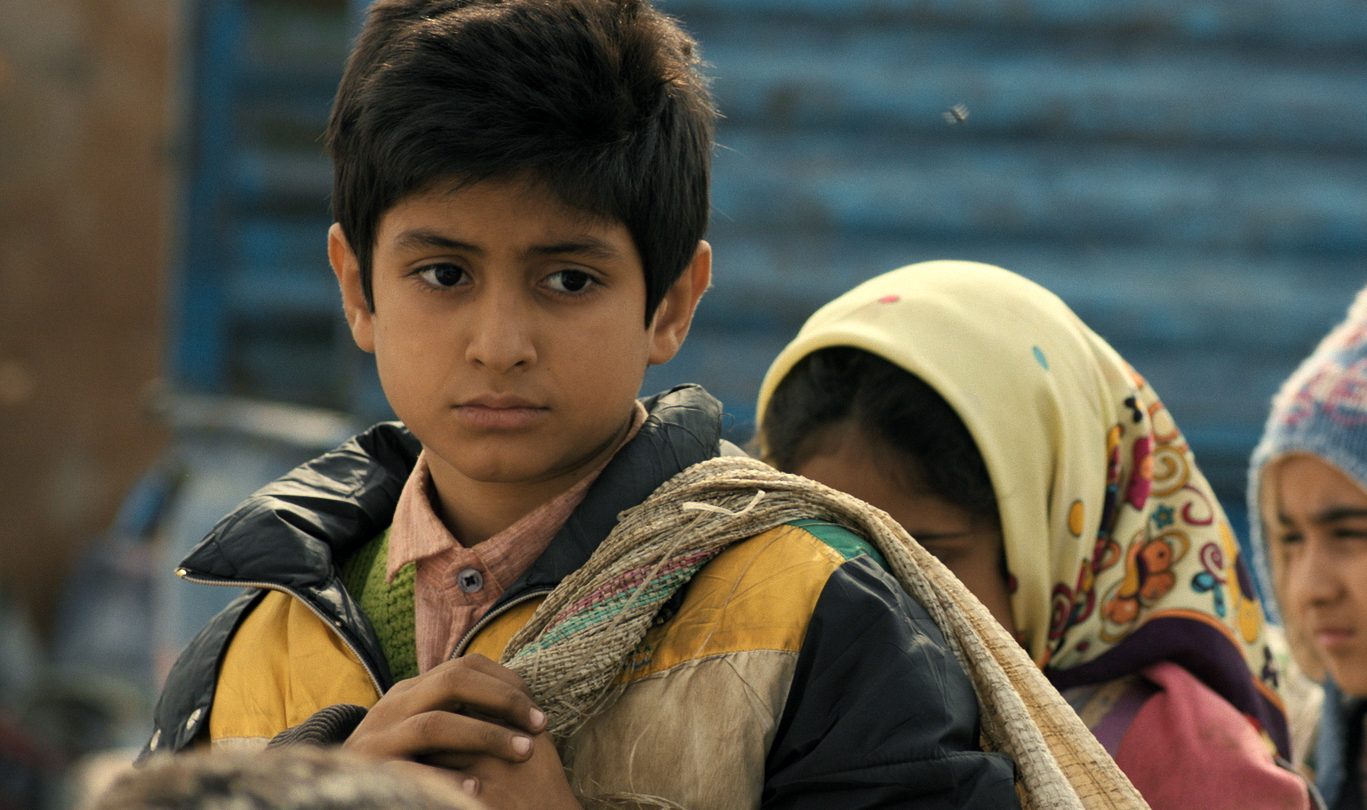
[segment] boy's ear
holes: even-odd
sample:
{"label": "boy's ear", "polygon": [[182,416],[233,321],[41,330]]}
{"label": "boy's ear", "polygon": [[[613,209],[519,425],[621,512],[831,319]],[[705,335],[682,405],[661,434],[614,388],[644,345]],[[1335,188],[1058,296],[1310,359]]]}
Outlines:
{"label": "boy's ear", "polygon": [[345,315],[356,343],[363,351],[374,352],[373,325],[373,314],[364,292],[357,259],[339,223],[333,223],[328,232],[328,249],[329,261],[338,280],[342,296]]}
{"label": "boy's ear", "polygon": [[688,333],[695,310],[702,295],[710,286],[712,252],[708,242],[700,240],[696,251],[688,266],[666,293],[655,313],[650,326],[652,341],[649,363],[655,365],[665,363],[677,353]]}

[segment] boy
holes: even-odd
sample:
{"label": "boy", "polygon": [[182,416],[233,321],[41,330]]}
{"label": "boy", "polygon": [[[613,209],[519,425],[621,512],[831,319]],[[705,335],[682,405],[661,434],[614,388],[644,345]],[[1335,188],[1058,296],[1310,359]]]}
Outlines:
{"label": "boy", "polygon": [[336,170],[329,252],[354,338],[375,356],[383,388],[403,425],[381,425],[264,489],[224,520],[178,570],[187,580],[253,586],[191,642],[167,681],[149,751],[178,750],[200,738],[221,746],[262,746],[268,740],[322,740],[418,769],[439,766],[492,807],[569,807],[626,796],[659,797],[686,807],[1014,806],[1010,760],[980,752],[973,690],[930,618],[885,572],[864,540],[836,526],[788,525],[728,547],[674,595],[622,674],[614,698],[557,747],[519,677],[493,661],[549,592],[587,561],[625,511],[682,470],[721,453],[719,403],[692,385],[636,402],[646,368],[675,355],[710,279],[710,249],[704,241],[713,112],[689,38],[670,20],[639,0],[382,0],[373,6],[339,89],[327,135]]}

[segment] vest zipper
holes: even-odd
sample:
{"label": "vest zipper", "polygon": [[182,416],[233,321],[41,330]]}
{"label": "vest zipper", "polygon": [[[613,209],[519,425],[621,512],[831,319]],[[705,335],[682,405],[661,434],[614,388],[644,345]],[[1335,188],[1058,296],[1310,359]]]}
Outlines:
{"label": "vest zipper", "polygon": [[344,645],[355,655],[370,679],[378,695],[383,696],[385,692],[376,673],[358,649],[341,629],[342,621],[328,618],[323,612],[315,607],[299,593],[289,588],[272,583],[214,579],[191,575],[185,568],[178,568],[175,573],[183,580],[197,584],[217,586],[255,588],[278,591],[293,597],[304,605],[326,626],[337,635]]}
{"label": "vest zipper", "polygon": [[508,601],[486,614],[471,627],[454,648],[450,660],[460,657],[475,635],[494,620],[516,606],[532,599],[547,595],[552,592],[553,588],[541,588],[528,591]]}

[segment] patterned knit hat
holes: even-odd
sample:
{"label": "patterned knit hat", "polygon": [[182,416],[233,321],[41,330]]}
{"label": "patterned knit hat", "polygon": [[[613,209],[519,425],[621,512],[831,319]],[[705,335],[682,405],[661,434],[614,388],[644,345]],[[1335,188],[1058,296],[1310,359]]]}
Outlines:
{"label": "patterned knit hat", "polygon": [[1248,478],[1248,505],[1252,554],[1267,597],[1265,601],[1269,614],[1275,618],[1278,611],[1263,528],[1263,498],[1272,495],[1262,484],[1268,465],[1291,453],[1309,453],[1330,462],[1367,490],[1367,288],[1359,292],[1345,319],[1327,335],[1313,353],[1291,375],[1274,398],[1263,436],[1252,456]]}

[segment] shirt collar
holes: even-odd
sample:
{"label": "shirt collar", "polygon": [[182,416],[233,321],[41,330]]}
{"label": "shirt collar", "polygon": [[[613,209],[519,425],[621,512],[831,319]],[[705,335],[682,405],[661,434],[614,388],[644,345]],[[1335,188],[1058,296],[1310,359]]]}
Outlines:
{"label": "shirt collar", "polygon": [[[436,494],[425,448],[405,484],[395,509],[386,566],[386,578],[390,581],[407,564],[436,555],[461,545],[440,518],[434,505]],[[613,456],[638,433],[648,415],[641,403],[636,402],[630,428],[612,455],[569,489],[545,502],[502,531],[477,546],[479,556],[492,566],[498,560],[519,556],[513,552],[513,546],[544,548],[585,497],[589,488]]]}

